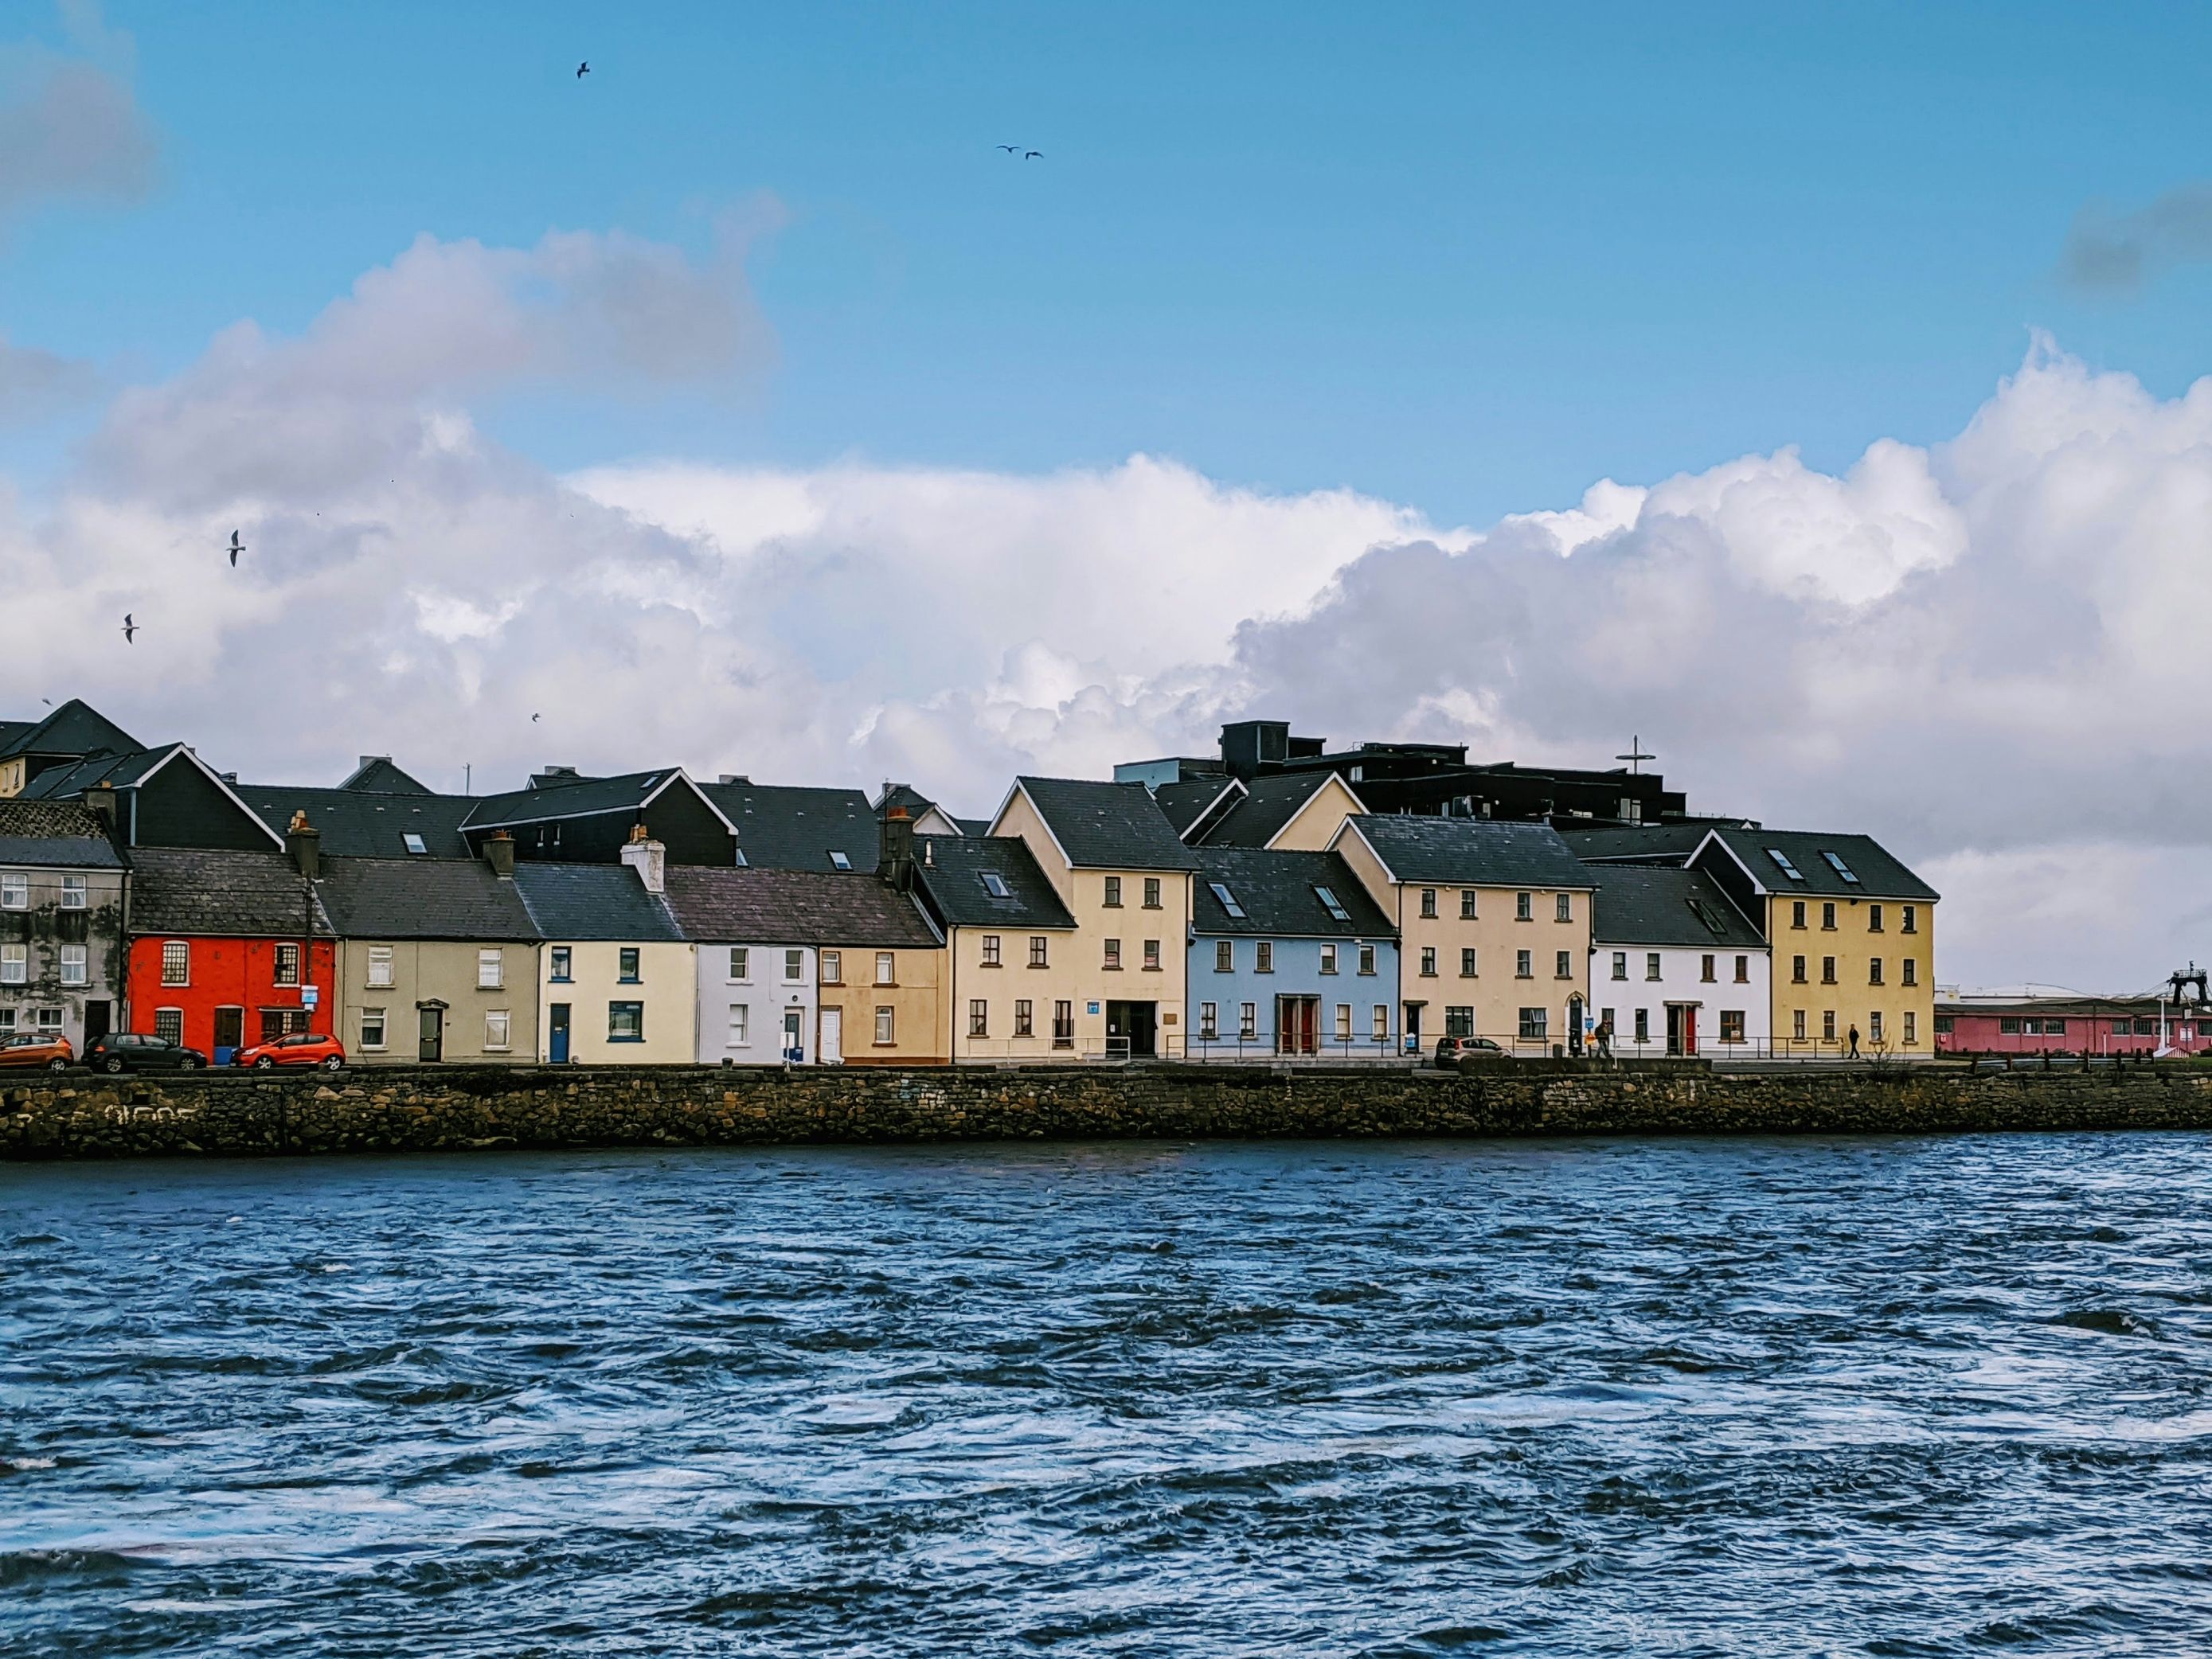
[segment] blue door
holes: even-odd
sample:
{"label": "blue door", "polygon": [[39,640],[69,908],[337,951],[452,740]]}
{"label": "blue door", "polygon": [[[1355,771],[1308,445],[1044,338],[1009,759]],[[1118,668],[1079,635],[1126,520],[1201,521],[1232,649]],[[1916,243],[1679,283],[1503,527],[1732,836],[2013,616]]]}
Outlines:
{"label": "blue door", "polygon": [[551,1004],[550,1010],[550,1059],[554,1063],[566,1063],[569,1057],[570,1004]]}

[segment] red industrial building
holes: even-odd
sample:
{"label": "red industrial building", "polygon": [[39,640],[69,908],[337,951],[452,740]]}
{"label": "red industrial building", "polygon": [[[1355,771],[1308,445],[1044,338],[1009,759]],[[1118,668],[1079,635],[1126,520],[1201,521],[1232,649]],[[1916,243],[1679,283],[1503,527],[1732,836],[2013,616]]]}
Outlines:
{"label": "red industrial building", "polygon": [[[2001,1055],[2024,1054],[2148,1055],[2160,1051],[2162,1005],[2157,997],[2031,996],[2016,998],[1970,997],[1936,1000],[1934,1020],[1936,1051],[1940,1054]],[[2212,1049],[2212,1008],[2170,1001],[2163,1004],[2165,1047],[2172,1051],[2191,1054]]]}

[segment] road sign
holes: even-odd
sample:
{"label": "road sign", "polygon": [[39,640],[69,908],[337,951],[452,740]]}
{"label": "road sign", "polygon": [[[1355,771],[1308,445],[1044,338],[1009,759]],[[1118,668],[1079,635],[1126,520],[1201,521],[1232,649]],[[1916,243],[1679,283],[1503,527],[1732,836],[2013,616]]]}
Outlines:
{"label": "road sign", "polygon": [[313,1010],[319,1005],[319,987],[310,985],[301,988],[301,1002],[303,1008]]}

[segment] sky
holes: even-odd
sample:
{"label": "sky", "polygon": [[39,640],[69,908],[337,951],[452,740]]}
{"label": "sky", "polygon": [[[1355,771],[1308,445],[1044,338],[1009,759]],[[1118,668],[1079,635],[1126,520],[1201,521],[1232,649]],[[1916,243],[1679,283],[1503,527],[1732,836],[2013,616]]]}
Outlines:
{"label": "sky", "polygon": [[1223,719],[1272,714],[1329,738],[1464,741],[1478,758],[1604,765],[1636,734],[1696,809],[1875,834],[1944,891],[1937,973],[1946,983],[2137,989],[2212,951],[2212,746],[2199,714],[2212,498],[2212,117],[2202,95],[2212,14],[2179,7],[1242,7],[24,4],[0,21],[0,565],[19,631],[0,659],[0,714],[72,696],[257,781],[334,781],[360,753],[389,751],[435,785],[511,784],[543,763],[873,785],[894,776],[981,813],[1018,769],[1102,776],[1115,760],[1208,750]]}

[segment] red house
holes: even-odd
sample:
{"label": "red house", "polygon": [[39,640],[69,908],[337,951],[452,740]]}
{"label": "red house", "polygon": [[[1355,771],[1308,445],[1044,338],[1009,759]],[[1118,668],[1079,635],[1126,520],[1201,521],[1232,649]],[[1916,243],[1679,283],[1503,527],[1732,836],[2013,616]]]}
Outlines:
{"label": "red house", "polygon": [[315,868],[313,854],[141,847],[132,849],[125,1030],[169,1036],[226,1065],[236,1047],[297,1031],[331,1032],[335,1012],[335,935],[307,870]]}

